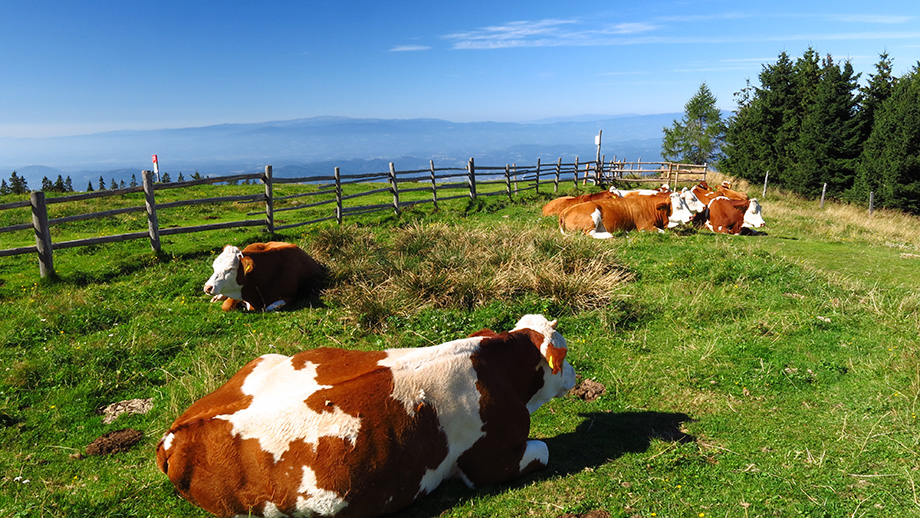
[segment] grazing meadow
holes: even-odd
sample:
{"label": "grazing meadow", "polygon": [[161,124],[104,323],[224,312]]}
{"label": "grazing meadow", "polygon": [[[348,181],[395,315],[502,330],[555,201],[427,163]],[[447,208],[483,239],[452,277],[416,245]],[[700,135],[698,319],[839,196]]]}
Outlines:
{"label": "grazing meadow", "polygon": [[[425,346],[459,338],[483,328],[508,331],[523,313],[542,313],[558,320],[580,382],[596,387],[590,397],[575,393],[547,404],[532,416],[531,436],[547,441],[551,458],[547,469],[504,485],[474,489],[451,481],[394,517],[552,517],[601,509],[615,517],[920,516],[920,238],[917,217],[829,202],[820,210],[818,202],[742,184],[735,187],[761,199],[767,226],[761,236],[727,236],[690,228],[662,233],[621,233],[606,241],[559,233],[555,219],[540,217],[540,207],[553,196],[544,192],[417,206],[395,216],[391,211],[305,227],[273,237],[298,244],[331,269],[321,301],[276,313],[222,312],[201,289],[222,246],[269,240],[256,230],[229,230],[163,237],[163,252],[154,255],[142,240],[55,251],[56,279],[40,279],[34,254],[0,259],[0,517],[203,517],[209,515],[181,499],[154,463],[154,448],[173,419],[195,400],[219,386],[250,359],[269,352],[287,354],[324,345],[365,350]],[[141,441],[125,452],[91,456],[85,448],[99,436],[125,427],[142,431]],[[55,240],[138,230],[127,216],[61,229]],[[122,414],[110,423],[102,411],[108,404],[136,398],[152,399],[148,413]],[[232,216],[197,206],[160,217],[193,224]],[[220,186],[209,196],[233,195],[245,186]],[[0,247],[20,246],[4,234]]]}

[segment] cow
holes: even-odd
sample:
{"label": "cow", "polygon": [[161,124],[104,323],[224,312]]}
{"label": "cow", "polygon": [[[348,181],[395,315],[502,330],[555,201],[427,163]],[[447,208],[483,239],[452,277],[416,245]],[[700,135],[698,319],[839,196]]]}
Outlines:
{"label": "cow", "polygon": [[485,328],[469,337],[430,347],[363,351],[323,347],[291,355],[267,354],[248,363],[225,384],[191,405],[171,426],[156,448],[156,462],[182,497],[218,516],[291,516],[372,517],[396,511],[433,490],[445,479],[459,479],[472,488],[508,481],[548,465],[547,443],[529,439],[530,415],[550,399],[564,396],[575,385],[575,371],[568,361],[566,341],[556,329],[557,323],[539,315],[525,315],[511,331],[498,333]]}
{"label": "cow", "polygon": [[558,214],[570,206],[589,201],[596,201],[618,197],[620,196],[610,190],[608,191],[602,191],[595,193],[584,194],[577,196],[565,196],[554,199],[543,206],[541,215],[546,216]]}
{"label": "cow", "polygon": [[731,182],[724,181],[716,190],[716,194],[723,196],[736,200],[745,200],[749,199],[748,195],[731,189]]}
{"label": "cow", "polygon": [[322,286],[327,273],[326,268],[294,244],[282,242],[252,243],[242,250],[232,245],[226,245],[213,263],[213,274],[204,285],[204,292],[212,297],[211,302],[223,301],[222,309],[228,312],[241,304],[245,309],[259,311],[274,311],[290,305],[301,295],[316,294]]}
{"label": "cow", "polygon": [[761,214],[761,207],[757,199],[743,200],[734,200],[720,195],[709,203],[709,218],[706,223],[706,227],[716,233],[739,234],[753,234],[752,228],[760,228],[766,225]]}
{"label": "cow", "polygon": [[612,237],[612,232],[620,230],[626,231],[633,230],[648,231],[655,230],[662,231],[666,228],[672,228],[689,221],[693,216],[679,193],[674,192],[667,194],[661,194],[650,196],[634,196],[597,202],[589,202],[570,207],[559,215],[559,226],[562,233],[579,230],[598,239],[606,239]]}
{"label": "cow", "polygon": [[610,191],[615,193],[620,197],[627,197],[641,195],[653,195],[672,192],[671,191],[669,184],[665,183],[655,189],[643,189],[621,190],[611,187]]}

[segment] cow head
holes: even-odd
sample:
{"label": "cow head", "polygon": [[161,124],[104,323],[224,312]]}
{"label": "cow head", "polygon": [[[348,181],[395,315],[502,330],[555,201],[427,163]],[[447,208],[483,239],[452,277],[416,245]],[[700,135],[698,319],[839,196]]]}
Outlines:
{"label": "cow head", "polygon": [[566,360],[567,346],[565,339],[556,330],[557,320],[549,321],[542,315],[531,315],[523,316],[516,325],[512,332],[523,329],[530,329],[542,336],[542,341],[534,344],[539,348],[541,355],[546,359],[546,365],[542,364],[544,384],[538,392],[531,397],[526,406],[529,412],[532,413],[545,403],[555,397],[561,397],[568,393],[575,385],[575,370]]}
{"label": "cow head", "polygon": [[242,278],[252,267],[252,260],[243,256],[239,248],[231,245],[226,245],[223,250],[213,262],[213,274],[204,285],[205,293],[216,296],[222,295],[228,298],[242,300]]}
{"label": "cow head", "polygon": [[693,213],[698,213],[703,211],[706,209],[706,205],[688,188],[684,187],[680,192],[681,198],[685,201],[687,205],[689,210]]}
{"label": "cow head", "polygon": [[765,223],[761,213],[761,206],[757,200],[758,199],[750,199],[748,208],[744,215],[742,227],[755,228],[765,227]]}
{"label": "cow head", "polygon": [[681,193],[677,192],[672,192],[669,194],[671,205],[671,214],[669,215],[668,228],[672,228],[687,223],[692,220],[693,214],[688,207],[686,201],[681,197]]}

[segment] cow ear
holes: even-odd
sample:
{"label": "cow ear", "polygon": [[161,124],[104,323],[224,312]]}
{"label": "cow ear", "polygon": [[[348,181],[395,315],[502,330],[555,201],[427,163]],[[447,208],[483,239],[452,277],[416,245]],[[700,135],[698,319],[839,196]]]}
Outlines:
{"label": "cow ear", "polygon": [[251,272],[253,268],[253,260],[249,257],[244,256],[240,258],[241,265],[243,268],[243,272],[247,274]]}
{"label": "cow ear", "polygon": [[545,357],[554,375],[559,373],[562,368],[567,352],[567,348],[556,347],[550,344],[546,348]]}

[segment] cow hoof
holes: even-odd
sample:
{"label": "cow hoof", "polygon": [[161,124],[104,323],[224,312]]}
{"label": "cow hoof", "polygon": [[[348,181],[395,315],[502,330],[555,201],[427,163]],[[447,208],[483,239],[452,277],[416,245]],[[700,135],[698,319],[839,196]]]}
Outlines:
{"label": "cow hoof", "polygon": [[266,313],[267,312],[272,311],[276,311],[282,309],[286,304],[287,303],[283,300],[278,300],[265,308]]}
{"label": "cow hoof", "polygon": [[219,302],[223,301],[223,300],[227,299],[227,296],[220,294],[213,296],[210,302],[212,303]]}

